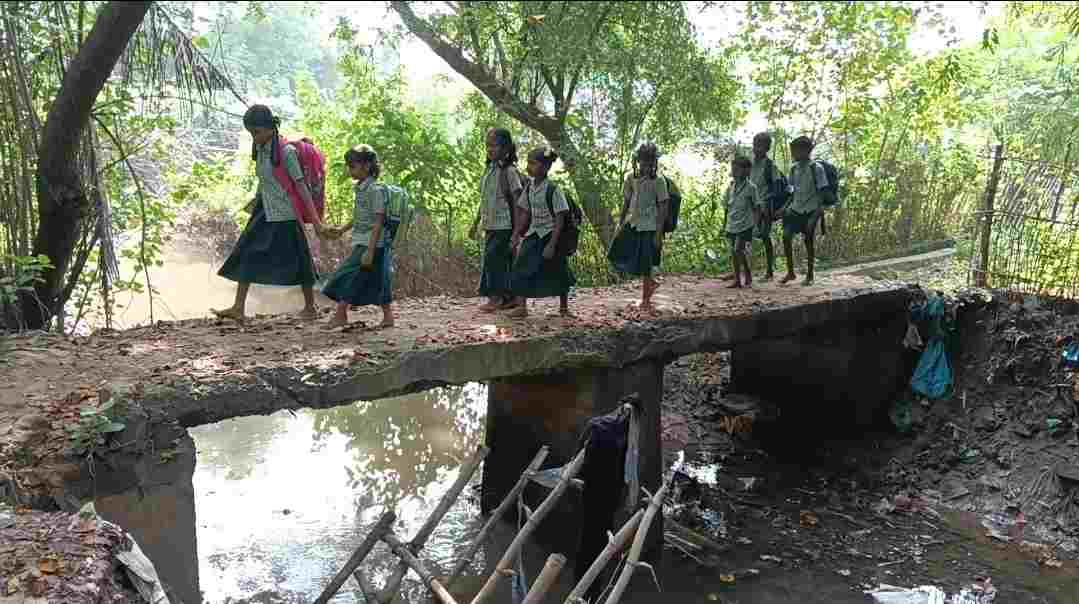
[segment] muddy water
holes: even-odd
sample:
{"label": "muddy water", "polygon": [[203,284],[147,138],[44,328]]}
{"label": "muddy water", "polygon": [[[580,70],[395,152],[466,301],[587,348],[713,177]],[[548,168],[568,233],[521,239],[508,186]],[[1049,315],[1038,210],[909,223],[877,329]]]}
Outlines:
{"label": "muddy water", "polygon": [[[398,511],[398,533],[410,537],[456,478],[456,467],[482,442],[486,392],[480,384],[331,409],[236,419],[191,430],[199,452],[195,477],[201,586],[206,602],[312,602],[388,505]],[[997,602],[1075,602],[1078,588],[1074,564],[1052,573],[1004,548],[992,546],[960,517],[950,519],[946,546],[933,548],[916,564],[896,566],[844,555],[843,550],[870,545],[825,537],[807,543],[796,538],[799,503],[784,511],[798,490],[785,484],[768,517],[756,521],[754,512],[704,511],[705,527],[731,551],[699,563],[674,550],[666,549],[656,569],[662,595],[646,571],[639,572],[622,602],[626,604],[662,602],[721,602],[730,604],[801,603],[860,603],[869,601],[863,590],[884,583],[909,586],[938,585],[952,593],[987,574],[1001,590]],[[476,494],[470,487],[450,511],[421,556],[445,575],[483,523]],[[455,590],[468,601],[512,537],[512,528],[504,525],[473,562],[469,575]],[[703,484],[715,486],[717,477],[739,471],[695,452],[684,467]],[[363,567],[376,584],[382,584],[395,560],[380,547]],[[878,547],[904,550],[920,538],[916,533],[901,531],[882,537]],[[429,602],[424,589],[411,574],[402,589],[407,602]],[[529,547],[524,562],[534,577],[548,552]],[[333,602],[363,602],[351,579]],[[555,591],[565,595],[572,577],[566,572]],[[760,559],[763,554],[783,558],[781,565]],[[802,479],[792,469],[791,486]],[[508,602],[504,589],[497,601]],[[737,573],[733,584],[724,578]],[[757,574],[739,574],[753,568]]]}
{"label": "muddy water", "polygon": [[[196,493],[201,586],[207,602],[226,602],[268,591],[280,594],[283,599],[266,601],[309,602],[315,598],[388,504],[397,508],[397,530],[405,537],[413,534],[456,478],[457,468],[482,442],[486,392],[482,386],[472,385],[320,411],[316,410],[243,418],[191,429],[199,453],[193,481]],[[446,569],[456,561],[457,546],[478,531],[478,501],[470,488],[451,510],[424,550],[425,558]],[[378,549],[366,567],[379,584],[390,560],[386,550]],[[334,602],[360,602],[350,583]],[[415,594],[420,585],[410,580],[405,587],[406,594]]]}

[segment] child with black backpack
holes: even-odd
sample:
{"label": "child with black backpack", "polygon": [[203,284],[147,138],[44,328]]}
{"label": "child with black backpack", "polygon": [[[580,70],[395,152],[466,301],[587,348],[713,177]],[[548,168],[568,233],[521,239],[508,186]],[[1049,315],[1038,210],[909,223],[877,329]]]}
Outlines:
{"label": "child with black backpack", "polygon": [[623,202],[618,229],[608,253],[608,259],[619,272],[642,277],[642,296],[640,307],[644,310],[653,310],[652,298],[659,285],[653,276],[653,269],[660,265],[670,195],[667,179],[658,176],[659,149],[652,143],[643,143],[635,153],[633,174],[626,179],[623,189]]}
{"label": "child with black backpack", "polygon": [[518,199],[511,243],[515,256],[510,282],[510,286],[515,299],[507,316],[522,318],[527,316],[527,299],[560,296],[559,315],[569,317],[568,291],[577,282],[568,265],[568,255],[575,251],[566,249],[568,231],[576,226],[569,224],[574,220],[569,203],[560,188],[548,179],[549,170],[558,157],[553,149],[545,146],[532,150],[527,157],[527,173],[531,177]]}
{"label": "child with black backpack", "polygon": [[478,238],[480,232],[484,232],[484,250],[479,291],[480,295],[487,297],[487,302],[479,307],[480,312],[492,312],[510,307],[513,300],[510,290],[510,273],[513,262],[513,254],[510,242],[513,231],[514,206],[522,190],[521,177],[517,169],[517,149],[508,130],[501,128],[488,130],[486,137],[487,167],[480,183],[481,200],[476,219],[471,228],[471,237]]}
{"label": "child with black backpack", "polygon": [[763,200],[762,210],[755,228],[755,236],[762,241],[766,257],[766,272],[763,281],[771,281],[774,275],[775,253],[771,236],[772,228],[776,219],[776,213],[783,208],[788,198],[787,181],[768,154],[772,145],[772,136],[767,132],[760,132],[752,140],[753,160],[749,179],[756,187]]}
{"label": "child with black backpack", "polygon": [[835,188],[823,163],[811,160],[811,154],[814,147],[813,141],[805,136],[800,136],[789,143],[793,162],[790,175],[790,184],[791,198],[782,212],[784,227],[784,248],[789,272],[779,282],[785,284],[796,279],[793,256],[793,238],[800,233],[804,240],[807,253],[807,273],[803,282],[804,286],[811,285],[814,280],[815,246],[815,232],[818,223],[824,215],[824,208],[837,203]]}
{"label": "child with black backpack", "polygon": [[328,329],[347,325],[349,306],[377,305],[382,308],[383,318],[380,327],[391,327],[395,324],[392,308],[392,284],[385,271],[392,270],[385,259],[389,240],[386,227],[387,199],[386,188],[377,181],[382,169],[374,149],[366,144],[347,150],[344,157],[349,173],[355,181],[355,203],[352,222],[327,231],[338,237],[351,229],[353,252],[337,269],[323,289],[323,294],[337,303],[335,314],[327,324]]}

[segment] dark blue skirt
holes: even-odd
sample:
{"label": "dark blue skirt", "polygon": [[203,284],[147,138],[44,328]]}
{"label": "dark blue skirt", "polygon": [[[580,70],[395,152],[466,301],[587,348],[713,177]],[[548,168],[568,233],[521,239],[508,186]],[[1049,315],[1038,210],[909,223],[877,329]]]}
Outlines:
{"label": "dark blue skirt", "polygon": [[522,240],[519,252],[514,262],[510,282],[513,295],[528,298],[541,298],[565,295],[576,282],[575,277],[569,267],[568,258],[558,258],[547,260],[543,258],[543,251],[550,240],[551,234],[542,238],[534,234]]}
{"label": "dark blue skirt", "polygon": [[331,276],[322,293],[335,302],[343,302],[353,306],[377,305],[379,306],[387,304],[392,300],[392,294],[384,291],[388,282],[386,270],[385,248],[375,248],[372,266],[368,269],[362,268],[362,259],[367,250],[367,246],[358,245],[353,248],[353,252]]}
{"label": "dark blue skirt", "polygon": [[263,206],[260,201],[255,207],[247,225],[237,241],[232,252],[218,271],[218,275],[233,281],[267,285],[290,286],[300,285],[307,286],[313,285],[318,278],[305,234],[297,221],[267,222]]}
{"label": "dark blue skirt", "polygon": [[510,243],[512,236],[512,230],[492,230],[486,232],[486,236],[479,290],[480,296],[497,297],[505,297],[510,295],[510,278],[513,262],[513,255]]}
{"label": "dark blue skirt", "polygon": [[634,227],[626,225],[618,234],[612,244],[608,253],[608,259],[617,271],[635,276],[650,275],[653,268],[660,266],[661,254],[655,243],[656,231],[639,231]]}

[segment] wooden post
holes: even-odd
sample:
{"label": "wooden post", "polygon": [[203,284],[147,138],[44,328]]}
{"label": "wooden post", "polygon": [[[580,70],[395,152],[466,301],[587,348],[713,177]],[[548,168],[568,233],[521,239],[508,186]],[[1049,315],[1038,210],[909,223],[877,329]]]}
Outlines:
{"label": "wooden post", "polygon": [[378,542],[391,528],[396,519],[396,513],[392,510],[384,513],[361,544],[355,551],[341,570],[335,576],[331,582],[316,600],[314,604],[327,604],[336,594],[352,573],[356,570]]}
{"label": "wooden post", "polygon": [[517,483],[493,512],[479,533],[466,550],[445,582],[450,587],[470,563],[475,553],[483,543],[494,526],[504,515],[516,501],[518,496],[531,480],[532,476],[539,468],[545,460],[549,452],[549,447],[544,445],[536,454],[521,476]]}
{"label": "wooden post", "polygon": [[402,562],[418,574],[425,584],[443,604],[457,604],[452,596],[423,564],[415,556],[407,545],[391,532],[382,535],[382,539],[390,546],[394,554],[400,558]]}
{"label": "wooden post", "polygon": [[564,601],[564,604],[585,604],[584,596],[604,568],[614,556],[628,545],[636,533],[645,511],[641,509],[636,512],[623,526],[617,533],[609,538],[608,544],[595,560]]}
{"label": "wooden post", "polygon": [[510,570],[514,560],[524,543],[553,508],[569,486],[572,480],[579,472],[584,464],[587,442],[572,461],[563,468],[559,482],[547,497],[535,511],[515,537],[497,564],[494,572],[489,576],[487,581],[470,604],[480,604],[488,599],[493,595],[500,577],[507,576],[506,572]]}
{"label": "wooden post", "polygon": [[542,604],[545,597],[552,587],[565,564],[567,559],[564,555],[555,553],[550,555],[547,560],[544,567],[524,599],[522,604]]}
{"label": "wooden post", "polygon": [[987,183],[987,187],[981,213],[981,240],[979,264],[975,277],[975,284],[979,287],[986,287],[989,281],[992,227],[994,215],[994,205],[1003,159],[1003,144],[995,144],[993,152],[993,167]]}
{"label": "wooden post", "polygon": [[649,528],[653,520],[659,511],[670,485],[672,474],[652,498],[650,503],[645,512],[635,536],[623,569],[605,604],[617,604],[621,598],[629,582],[638,563]]}
{"label": "wooden post", "polygon": [[[481,445],[470,460],[459,469],[459,474],[455,482],[442,498],[436,508],[430,515],[409,544],[410,551],[417,553],[422,549],[428,539],[444,516],[456,501],[460,494],[490,451],[488,447]],[[381,592],[377,595],[377,600],[383,604],[388,604],[396,597],[402,581],[409,567],[405,562],[400,561]]]}

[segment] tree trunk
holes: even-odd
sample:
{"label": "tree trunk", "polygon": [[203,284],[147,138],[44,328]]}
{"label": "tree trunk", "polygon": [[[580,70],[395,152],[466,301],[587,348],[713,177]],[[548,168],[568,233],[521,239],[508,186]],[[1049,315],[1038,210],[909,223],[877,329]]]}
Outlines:
{"label": "tree trunk", "polygon": [[34,244],[34,254],[45,254],[53,265],[36,288],[36,296],[24,296],[22,307],[25,327],[32,329],[44,329],[65,301],[62,296],[64,281],[74,248],[80,236],[83,219],[91,205],[83,186],[76,161],[80,138],[88,125],[93,105],[130,40],[142,22],[153,2],[110,1],[101,8],[91,32],[68,67],[55,100],[48,112],[38,156],[36,192],[38,203],[39,225]]}

